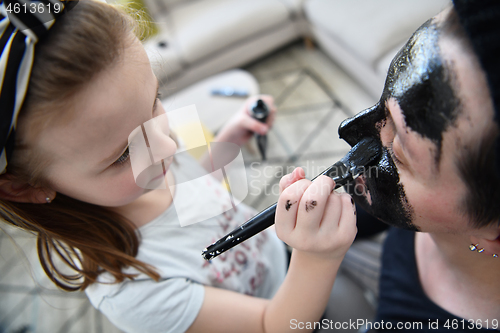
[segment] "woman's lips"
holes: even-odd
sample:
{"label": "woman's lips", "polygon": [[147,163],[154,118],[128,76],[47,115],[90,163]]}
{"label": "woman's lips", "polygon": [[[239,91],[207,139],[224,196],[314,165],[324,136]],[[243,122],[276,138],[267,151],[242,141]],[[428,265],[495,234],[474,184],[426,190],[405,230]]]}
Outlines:
{"label": "woman's lips", "polygon": [[356,178],[354,188],[354,194],[357,196],[365,197],[366,199],[368,204],[371,205],[372,203],[371,196],[368,189],[366,182],[366,176],[363,174]]}

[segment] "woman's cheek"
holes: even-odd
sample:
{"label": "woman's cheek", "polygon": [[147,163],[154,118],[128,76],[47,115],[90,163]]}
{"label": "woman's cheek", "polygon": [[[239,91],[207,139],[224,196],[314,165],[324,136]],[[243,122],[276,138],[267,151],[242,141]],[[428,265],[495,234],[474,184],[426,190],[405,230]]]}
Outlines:
{"label": "woman's cheek", "polygon": [[413,208],[414,218],[413,223],[420,228],[420,231],[425,232],[452,232],[455,228],[454,219],[449,216],[455,216],[454,210],[448,197],[439,191],[436,191],[423,184],[416,182],[408,181],[404,186],[409,205]]}

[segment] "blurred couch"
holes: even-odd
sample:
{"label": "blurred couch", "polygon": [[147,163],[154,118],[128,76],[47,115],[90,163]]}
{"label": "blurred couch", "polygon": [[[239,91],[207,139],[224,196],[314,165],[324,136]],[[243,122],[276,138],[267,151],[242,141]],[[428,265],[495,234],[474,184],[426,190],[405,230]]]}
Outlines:
{"label": "blurred couch", "polygon": [[380,97],[388,68],[393,57],[417,28],[423,23],[446,7],[450,2],[446,0],[310,0],[305,3],[304,9],[312,32],[316,41],[324,51],[355,79],[374,97]]}
{"label": "blurred couch", "polygon": [[169,86],[169,92],[174,92],[202,79],[225,70],[243,66],[299,38],[307,33],[307,27],[303,12],[303,0],[145,0],[146,5],[155,22],[159,25],[160,33],[144,43],[158,77]]}
{"label": "blurred couch", "polygon": [[144,0],[161,33],[144,43],[158,76],[169,88],[169,94],[177,91],[199,80],[228,69],[243,66],[295,40],[305,37],[312,37],[324,51],[374,97],[380,96],[387,69],[392,58],[416,28],[447,5],[450,0]]}

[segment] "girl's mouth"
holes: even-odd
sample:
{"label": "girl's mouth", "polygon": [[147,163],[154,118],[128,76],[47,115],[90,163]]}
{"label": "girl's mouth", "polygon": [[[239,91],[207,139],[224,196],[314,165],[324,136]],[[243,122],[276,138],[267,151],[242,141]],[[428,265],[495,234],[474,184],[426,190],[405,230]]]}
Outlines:
{"label": "girl's mouth", "polygon": [[151,181],[154,181],[164,177],[165,175],[164,174],[160,174],[160,175],[152,179]]}
{"label": "girl's mouth", "polygon": [[149,180],[150,183],[158,180],[164,178],[169,169],[170,165],[171,164],[173,160],[173,156],[166,158],[162,161],[162,164],[163,172],[157,176]]}

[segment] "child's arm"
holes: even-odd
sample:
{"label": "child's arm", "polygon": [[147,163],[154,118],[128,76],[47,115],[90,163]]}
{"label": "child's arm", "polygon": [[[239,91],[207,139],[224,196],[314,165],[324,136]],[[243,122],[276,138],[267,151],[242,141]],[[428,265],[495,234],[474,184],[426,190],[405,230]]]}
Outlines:
{"label": "child's arm", "polygon": [[356,233],[354,207],[348,194],[333,193],[334,181],[325,176],[318,177],[314,182],[304,179],[304,171],[298,167],[293,173],[282,178],[279,189],[283,191],[279,199],[276,214],[276,229],[278,237],[294,248],[286,278],[274,297],[270,300],[248,296],[217,288],[205,287],[205,299],[199,314],[188,332],[264,332],[273,333],[295,331],[291,322],[312,322],[319,321],[325,309],[340,264]]}
{"label": "child's arm", "polygon": [[[245,102],[241,109],[237,111],[233,117],[229,119],[225,125],[221,128],[214,139],[217,142],[231,142],[240,146],[247,142],[255,133],[265,135],[272,126],[275,116],[277,110],[275,106],[273,97],[269,95],[256,95],[258,96],[249,97]],[[269,109],[270,111],[265,123],[260,122],[252,117],[250,109],[251,107],[258,99],[262,99]]]}
{"label": "child's arm", "polygon": [[[273,97],[269,95],[257,95],[247,99],[245,103],[227,122],[219,131],[212,142],[229,142],[241,146],[247,142],[255,133],[260,134],[267,134],[274,121],[276,110]],[[233,149],[226,149],[228,148],[215,145],[211,145],[211,154],[217,158],[216,165],[226,165],[235,158],[234,154],[240,152]],[[260,122],[252,117],[250,111],[251,106],[259,99],[262,99],[268,107],[270,112],[265,123]],[[200,160],[200,164],[207,170],[212,172],[213,163],[207,153]]]}

